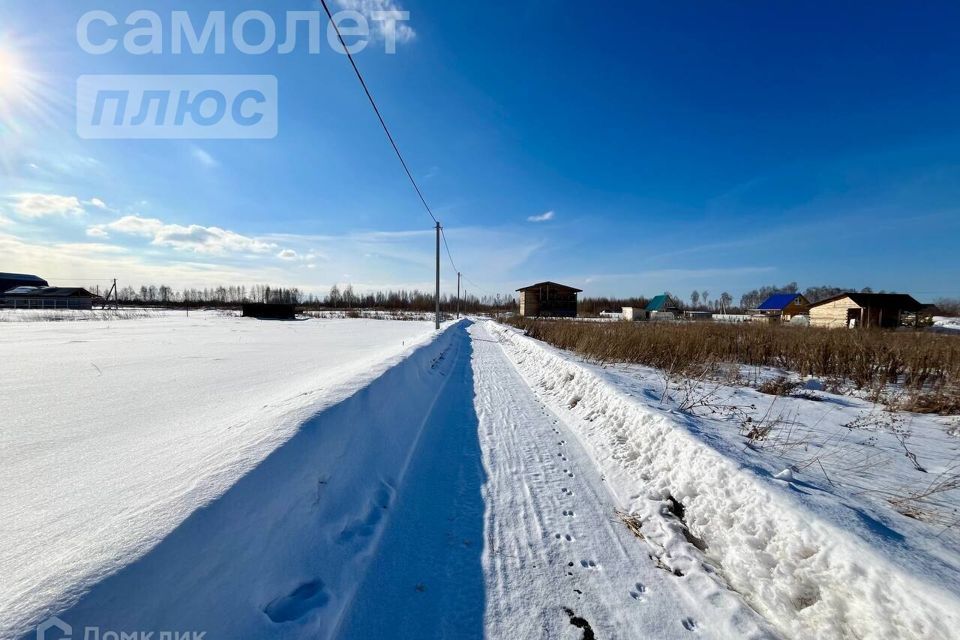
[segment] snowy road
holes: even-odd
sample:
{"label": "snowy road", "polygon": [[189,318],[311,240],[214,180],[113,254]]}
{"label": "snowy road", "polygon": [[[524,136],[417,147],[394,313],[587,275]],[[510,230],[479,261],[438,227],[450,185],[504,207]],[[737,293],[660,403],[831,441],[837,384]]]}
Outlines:
{"label": "snowy road", "polygon": [[[451,377],[427,424],[374,561],[337,637],[344,639],[381,637],[404,638],[656,638],[723,637],[715,620],[724,617],[723,629],[742,611],[723,611],[652,557],[648,545],[634,536],[615,514],[617,504],[586,452],[558,417],[540,403],[484,324],[474,324],[456,353]],[[759,637],[750,620],[740,620],[737,637]]]}
{"label": "snowy road", "polygon": [[680,577],[658,568],[641,542],[615,516],[616,503],[587,454],[561,421],[538,401],[497,343],[481,325],[472,326],[478,411],[484,462],[491,477],[483,493],[487,506],[484,564],[487,571],[488,597],[486,620],[488,637],[549,638],[582,637],[583,631],[571,625],[589,625],[598,638],[690,638],[692,631],[713,635],[704,623],[704,604],[681,586]]}

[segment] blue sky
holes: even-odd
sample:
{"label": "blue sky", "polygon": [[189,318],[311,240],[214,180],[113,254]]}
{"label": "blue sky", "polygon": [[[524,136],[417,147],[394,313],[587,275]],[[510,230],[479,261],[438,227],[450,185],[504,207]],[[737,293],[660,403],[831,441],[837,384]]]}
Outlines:
{"label": "blue sky", "polygon": [[[667,290],[685,296],[693,289],[735,294],[770,283],[830,284],[911,292],[921,299],[960,295],[960,39],[960,5],[953,3],[769,3],[562,2],[541,0],[476,4],[419,0],[339,0],[339,6],[408,10],[412,32],[390,56],[378,39],[356,57],[428,199],[445,225],[458,267],[483,291],[504,292],[543,278],[575,284],[595,295],[650,295]],[[228,45],[227,54],[134,56],[120,48],[106,56],[88,55],[76,44],[76,21],[89,9],[108,10],[122,20],[137,7],[158,11],[168,31],[170,11],[185,9],[201,25],[210,9],[227,9],[228,20],[247,9],[269,10],[282,30],[284,11],[316,10],[315,2],[165,2],[9,0],[0,7],[0,61],[17,79],[0,83],[0,270],[36,272],[63,283],[116,277],[129,284],[164,283],[180,286],[267,282],[320,291],[348,282],[359,288],[432,287],[432,223],[419,204],[343,56],[324,45],[319,53],[243,55]],[[74,91],[79,74],[273,74],[280,80],[279,136],[271,141],[80,140],[75,132]],[[445,260],[444,290],[455,287]]]}

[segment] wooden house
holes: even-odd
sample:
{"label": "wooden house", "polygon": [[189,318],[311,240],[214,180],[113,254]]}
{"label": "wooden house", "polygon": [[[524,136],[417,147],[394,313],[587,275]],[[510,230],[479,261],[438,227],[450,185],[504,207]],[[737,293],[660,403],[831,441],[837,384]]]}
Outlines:
{"label": "wooden house", "polygon": [[522,317],[577,317],[577,296],[582,290],[553,282],[547,281],[525,287],[517,290],[519,294],[519,312]]}
{"label": "wooden house", "polygon": [[794,317],[808,314],[811,306],[809,302],[803,295],[796,293],[778,293],[769,297],[755,309],[750,310],[751,321],[772,322],[790,322]]}
{"label": "wooden house", "polygon": [[876,327],[895,328],[901,326],[903,314],[910,314],[917,318],[923,305],[907,294],[853,293],[846,293],[812,304],[809,311],[811,326],[834,328]]}

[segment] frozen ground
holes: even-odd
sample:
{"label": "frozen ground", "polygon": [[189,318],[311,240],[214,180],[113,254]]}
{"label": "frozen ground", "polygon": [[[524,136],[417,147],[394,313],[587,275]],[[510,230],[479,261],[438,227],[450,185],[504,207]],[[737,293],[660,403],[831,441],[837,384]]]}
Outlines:
{"label": "frozen ground", "polygon": [[[595,367],[489,321],[457,323],[437,335],[425,323],[352,320],[264,323],[213,317],[4,326],[0,350],[14,375],[4,393],[0,477],[0,637],[31,637],[33,624],[54,612],[77,628],[123,631],[205,631],[209,640],[224,638],[960,638],[960,542],[947,521],[960,500],[953,489],[923,499],[891,503],[948,472],[958,455],[957,424],[950,419],[880,413],[864,402],[807,388],[803,397],[776,398],[738,387],[693,387],[639,367]],[[763,439],[744,437],[756,425],[773,427]]]}

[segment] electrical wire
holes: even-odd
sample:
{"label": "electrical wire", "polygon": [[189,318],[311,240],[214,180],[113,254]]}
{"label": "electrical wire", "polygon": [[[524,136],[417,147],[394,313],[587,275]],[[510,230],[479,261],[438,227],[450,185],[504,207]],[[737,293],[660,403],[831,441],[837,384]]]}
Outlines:
{"label": "electrical wire", "polygon": [[338,38],[359,81],[389,141],[402,165],[422,204],[434,222],[439,225],[439,221],[432,211],[407,164],[376,103],[350,51],[345,42],[326,0],[321,0],[322,5],[336,31]]}
{"label": "electrical wire", "polygon": [[492,295],[462,275],[455,263],[443,227],[427,202],[422,190],[413,175],[396,142],[363,76],[340,31],[326,0],[321,0],[322,5],[336,32],[339,41],[361,86],[409,180],[428,214],[439,229],[448,259],[454,271],[465,280],[485,294]]}
{"label": "electrical wire", "polygon": [[447,255],[454,272],[460,274],[460,273],[455,264],[451,253],[443,227],[441,226],[440,232]]}
{"label": "electrical wire", "polygon": [[495,295],[484,289],[471,280],[465,276],[463,276],[463,280],[470,284],[477,289],[478,289],[485,295],[491,297],[495,297]]}

